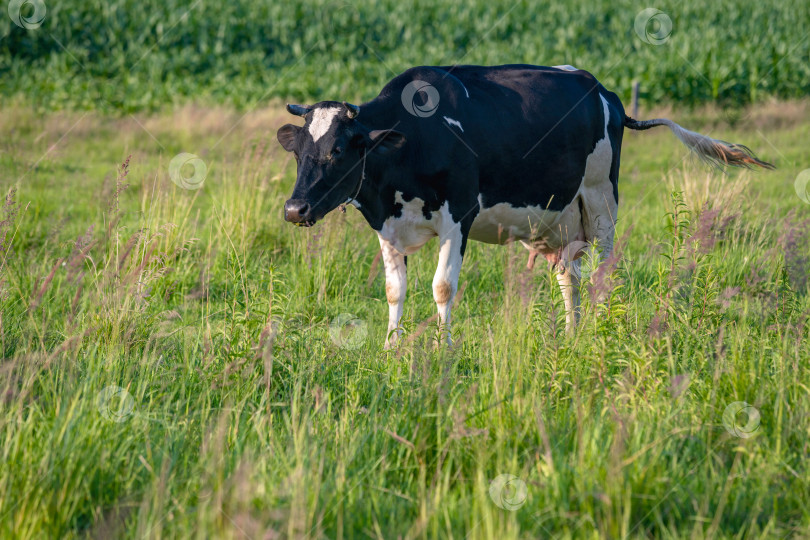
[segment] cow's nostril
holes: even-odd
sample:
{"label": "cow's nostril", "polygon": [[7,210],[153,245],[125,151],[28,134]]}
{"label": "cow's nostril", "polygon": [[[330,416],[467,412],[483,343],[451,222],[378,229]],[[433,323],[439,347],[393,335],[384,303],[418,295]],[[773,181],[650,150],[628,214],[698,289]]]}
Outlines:
{"label": "cow's nostril", "polygon": [[298,223],[306,220],[310,210],[309,204],[304,201],[291,199],[285,203],[285,220],[291,222]]}

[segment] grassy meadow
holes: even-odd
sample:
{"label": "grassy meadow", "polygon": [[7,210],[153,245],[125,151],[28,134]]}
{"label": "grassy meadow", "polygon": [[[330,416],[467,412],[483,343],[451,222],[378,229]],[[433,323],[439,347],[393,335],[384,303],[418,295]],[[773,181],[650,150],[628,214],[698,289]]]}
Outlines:
{"label": "grassy meadow", "polygon": [[[733,122],[713,109],[665,113],[712,136],[747,144],[779,167],[776,171],[720,174],[694,162],[666,129],[626,135],[620,184],[619,256],[594,272],[583,296],[584,316],[577,336],[566,337],[561,296],[552,273],[542,263],[529,272],[523,247],[469,244],[454,316],[455,349],[435,348],[431,283],[436,257],[435,240],[410,259],[405,343],[395,352],[382,351],[387,312],[376,237],[355,209],[333,213],[311,230],[285,225],[281,208],[294,182],[294,164],[275,142],[275,131],[289,116],[276,106],[244,114],[227,108],[185,106],[170,113],[121,116],[79,112],[41,114],[23,104],[1,110],[0,167],[4,195],[0,345],[0,537],[9,538],[397,538],[750,538],[806,537],[810,530],[808,292],[810,219],[794,188],[810,136],[807,102],[752,107]],[[197,154],[208,168],[200,189],[183,189],[169,179],[168,164],[179,151]],[[590,301],[600,291],[608,293],[602,304]]]}
{"label": "grassy meadow", "polygon": [[[622,0],[574,0],[558,3],[513,0],[344,2],[340,0],[248,1],[10,0],[0,10],[0,358],[0,539],[77,538],[810,538],[810,288],[810,206],[794,188],[808,162],[810,131],[810,12],[806,0],[663,0],[652,5]],[[274,139],[278,127],[293,120],[282,108],[284,101],[369,100],[396,74],[414,65],[521,63],[582,66],[628,103],[633,80],[641,82],[641,119],[661,115],[720,139],[747,144],[776,171],[713,171],[694,161],[666,128],[624,135],[616,254],[590,274],[583,291],[583,318],[576,336],[565,335],[563,302],[553,272],[541,263],[529,272],[525,249],[469,243],[453,315],[455,348],[438,347],[431,283],[439,250],[434,239],[410,259],[403,343],[394,351],[383,351],[388,311],[377,237],[355,209],[335,211],[311,230],[285,224],[281,210],[295,180],[295,164]],[[177,165],[181,152],[198,156],[192,165]]]}

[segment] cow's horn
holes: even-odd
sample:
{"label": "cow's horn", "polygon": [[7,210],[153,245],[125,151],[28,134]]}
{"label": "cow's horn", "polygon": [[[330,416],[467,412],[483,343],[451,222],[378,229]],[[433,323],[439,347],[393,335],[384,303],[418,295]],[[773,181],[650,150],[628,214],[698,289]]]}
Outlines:
{"label": "cow's horn", "polygon": [[356,105],[351,104],[345,101],[343,101],[343,105],[347,108],[347,116],[350,118],[356,118],[360,111],[360,107]]}
{"label": "cow's horn", "polygon": [[292,114],[298,116],[304,116],[311,111],[311,108],[305,106],[293,104],[287,104],[286,107],[287,111]]}

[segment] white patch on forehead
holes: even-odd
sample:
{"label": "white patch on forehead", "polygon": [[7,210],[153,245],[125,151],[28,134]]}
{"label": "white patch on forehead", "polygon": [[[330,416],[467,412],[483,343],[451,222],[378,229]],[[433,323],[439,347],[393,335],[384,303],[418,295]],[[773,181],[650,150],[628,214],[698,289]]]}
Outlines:
{"label": "white patch on forehead", "polygon": [[342,110],[338,107],[331,107],[329,108],[320,108],[313,111],[312,118],[309,128],[309,132],[315,142],[328,132],[338,114]]}
{"label": "white patch on forehead", "polygon": [[575,67],[570,65],[559,65],[555,66],[551,66],[555,68],[566,71],[578,71],[578,68]]}
{"label": "white patch on forehead", "polygon": [[460,122],[454,119],[450,118],[446,116],[443,116],[444,120],[451,126],[456,126],[463,132],[464,132],[463,128]]}

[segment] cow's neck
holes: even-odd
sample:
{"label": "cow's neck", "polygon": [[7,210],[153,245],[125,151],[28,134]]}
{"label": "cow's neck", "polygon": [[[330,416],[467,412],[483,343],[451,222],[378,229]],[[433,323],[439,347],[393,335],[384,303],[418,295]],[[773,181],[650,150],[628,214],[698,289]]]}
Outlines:
{"label": "cow's neck", "polygon": [[[359,210],[374,230],[380,230],[385,220],[395,213],[394,191],[392,185],[397,182],[390,176],[396,172],[395,159],[383,159],[368,156],[365,166],[365,178],[355,199],[360,205]],[[378,98],[362,105],[358,121],[362,123],[369,129],[395,129],[398,124],[396,117],[392,112],[389,101]]]}
{"label": "cow's neck", "polygon": [[381,228],[383,223],[394,211],[393,204],[393,198],[385,196],[387,184],[383,171],[369,160],[366,165],[365,178],[355,199],[359,205],[359,210],[371,227],[378,231]]}

